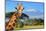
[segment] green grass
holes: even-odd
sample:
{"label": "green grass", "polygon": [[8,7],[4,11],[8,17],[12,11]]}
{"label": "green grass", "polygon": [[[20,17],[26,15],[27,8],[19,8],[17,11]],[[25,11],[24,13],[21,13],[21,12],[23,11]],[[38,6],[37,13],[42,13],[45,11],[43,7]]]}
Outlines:
{"label": "green grass", "polygon": [[25,26],[22,28],[15,28],[15,30],[20,30],[31,29],[43,29],[45,27],[42,25],[37,25],[33,26]]}

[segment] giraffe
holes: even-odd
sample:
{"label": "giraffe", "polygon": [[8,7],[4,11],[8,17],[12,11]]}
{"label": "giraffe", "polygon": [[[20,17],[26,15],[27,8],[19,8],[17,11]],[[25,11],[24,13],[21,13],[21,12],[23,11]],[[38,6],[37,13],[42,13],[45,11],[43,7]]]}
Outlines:
{"label": "giraffe", "polygon": [[15,12],[11,17],[6,25],[5,24],[6,31],[9,31],[14,30],[15,26],[16,28],[17,18],[19,18],[22,14],[22,12],[24,8],[23,8],[22,4],[19,3],[16,9],[17,9],[17,13]]}

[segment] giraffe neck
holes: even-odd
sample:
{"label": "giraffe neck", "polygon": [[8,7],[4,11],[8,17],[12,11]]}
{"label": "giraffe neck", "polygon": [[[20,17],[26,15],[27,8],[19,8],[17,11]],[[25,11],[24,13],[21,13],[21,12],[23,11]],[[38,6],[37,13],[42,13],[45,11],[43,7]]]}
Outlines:
{"label": "giraffe neck", "polygon": [[18,18],[18,14],[13,14],[13,15],[10,19],[7,25],[6,26],[6,30],[14,30],[14,28],[16,25],[17,20],[16,19]]}

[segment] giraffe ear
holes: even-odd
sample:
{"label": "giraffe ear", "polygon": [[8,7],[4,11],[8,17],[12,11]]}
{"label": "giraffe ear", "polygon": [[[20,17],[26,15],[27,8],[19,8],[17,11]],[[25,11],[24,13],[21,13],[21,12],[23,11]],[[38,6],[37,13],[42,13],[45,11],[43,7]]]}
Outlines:
{"label": "giraffe ear", "polygon": [[24,11],[24,8],[23,9]]}
{"label": "giraffe ear", "polygon": [[23,7],[23,9],[24,9],[24,8]]}
{"label": "giraffe ear", "polygon": [[17,9],[16,7],[15,9]]}

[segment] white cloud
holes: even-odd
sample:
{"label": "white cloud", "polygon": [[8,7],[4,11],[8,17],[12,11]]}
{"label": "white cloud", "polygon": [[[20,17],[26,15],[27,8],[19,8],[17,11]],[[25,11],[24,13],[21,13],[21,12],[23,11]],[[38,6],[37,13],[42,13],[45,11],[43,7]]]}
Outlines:
{"label": "white cloud", "polygon": [[26,12],[37,12],[37,10],[35,9],[29,8],[31,9],[27,9]]}

